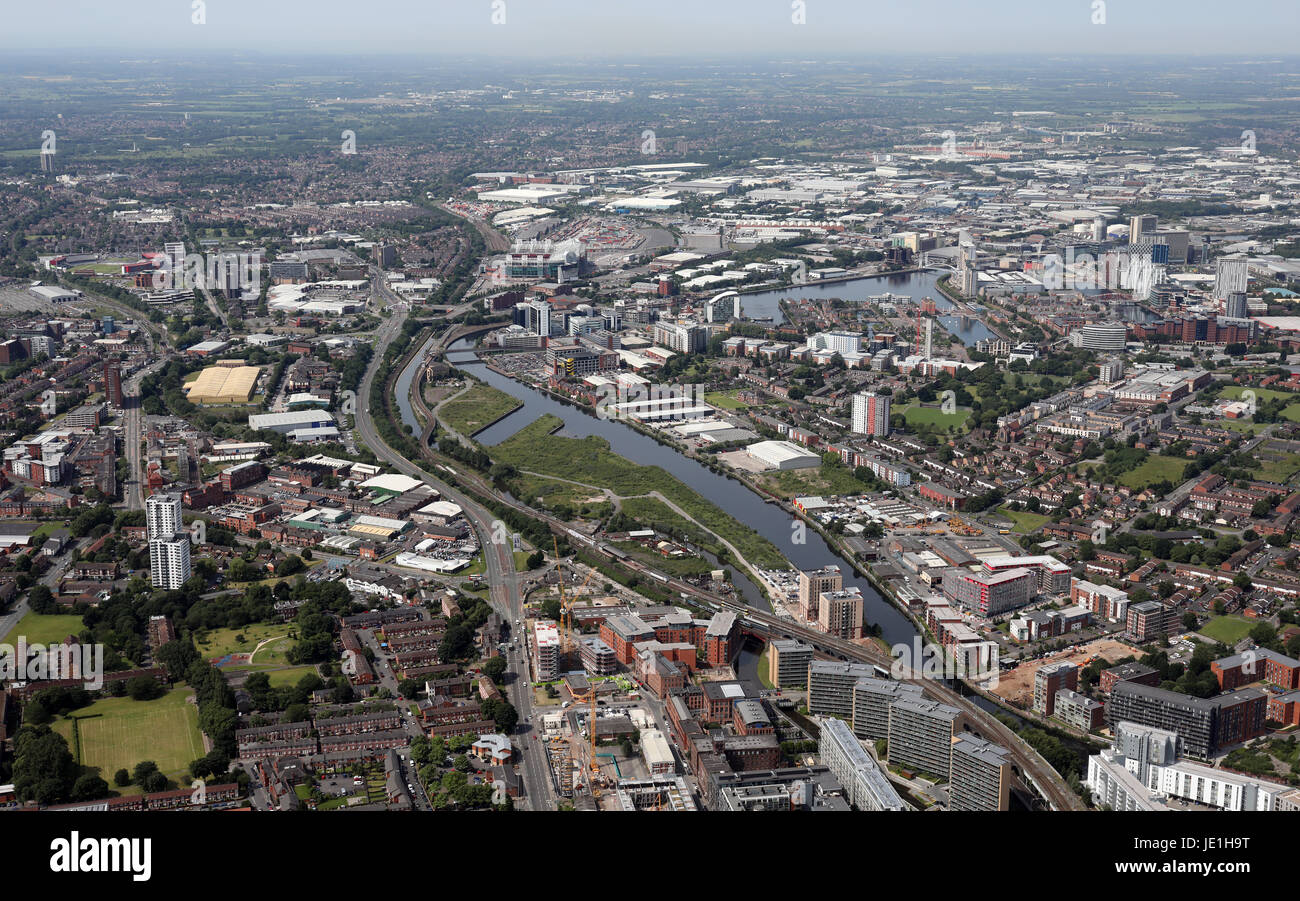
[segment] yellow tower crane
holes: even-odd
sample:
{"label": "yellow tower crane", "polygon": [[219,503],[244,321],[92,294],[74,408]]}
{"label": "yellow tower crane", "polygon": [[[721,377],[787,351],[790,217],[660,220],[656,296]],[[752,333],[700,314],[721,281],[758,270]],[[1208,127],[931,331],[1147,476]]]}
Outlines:
{"label": "yellow tower crane", "polygon": [[[573,618],[573,606],[577,595],[566,595],[564,588],[564,578],[562,570],[558,566],[559,555],[558,548],[558,542],[553,535],[553,545],[557,562],[557,572],[559,576],[560,594],[560,628],[562,645],[561,652],[569,667],[573,667],[578,655],[576,629]],[[578,592],[582,591],[595,573],[596,569],[590,569],[586,577],[578,588]]]}

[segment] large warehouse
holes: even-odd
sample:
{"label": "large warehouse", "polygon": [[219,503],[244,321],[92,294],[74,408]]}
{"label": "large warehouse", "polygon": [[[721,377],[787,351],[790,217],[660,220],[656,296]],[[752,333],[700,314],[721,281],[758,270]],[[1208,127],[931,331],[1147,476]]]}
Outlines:
{"label": "large warehouse", "polygon": [[293,411],[295,412],[259,414],[249,415],[248,427],[255,430],[268,430],[288,434],[298,431],[337,426],[336,422],[330,412],[315,410]]}
{"label": "large warehouse", "polygon": [[204,369],[196,380],[190,383],[186,388],[187,397],[193,403],[202,405],[213,404],[248,403],[254,391],[260,371],[260,367],[248,366],[212,366]]}
{"label": "large warehouse", "polygon": [[787,470],[816,467],[821,465],[822,460],[820,456],[788,441],[763,441],[751,445],[746,448],[747,453],[768,470]]}

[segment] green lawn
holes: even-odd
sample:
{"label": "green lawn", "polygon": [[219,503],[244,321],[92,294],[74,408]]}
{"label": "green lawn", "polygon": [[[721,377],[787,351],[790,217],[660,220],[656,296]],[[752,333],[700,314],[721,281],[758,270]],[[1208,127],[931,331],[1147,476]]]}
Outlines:
{"label": "green lawn", "polygon": [[79,635],[84,628],[81,616],[66,614],[43,615],[28,611],[3,640],[4,644],[15,645],[19,636],[24,636],[28,644],[47,644],[59,643],[69,635]]}
{"label": "green lawn", "polygon": [[716,407],[727,410],[740,410],[747,409],[750,405],[740,401],[736,397],[736,392],[733,391],[729,392],[707,392],[704,396],[705,402]]}
{"label": "green lawn", "polygon": [[[222,657],[228,654],[239,654],[252,653],[262,641],[269,639],[284,639],[295,629],[291,623],[258,623],[239,628],[223,628],[195,634],[195,646],[203,657],[210,660]],[[283,654],[287,651],[289,642],[280,640],[266,646],[257,655],[255,662],[260,663],[283,662]]]}
{"label": "green lawn", "polygon": [[1014,511],[1005,506],[998,508],[997,513],[1013,522],[1013,531],[1024,534],[1036,531],[1052,520],[1050,516],[1023,511]]}
{"label": "green lawn", "polygon": [[452,429],[468,437],[522,405],[518,399],[489,385],[477,383],[457,399],[446,403],[440,407],[437,416]]}
{"label": "green lawn", "polygon": [[293,687],[307,674],[316,672],[315,666],[311,665],[285,666],[275,667],[264,665],[240,664],[221,668],[223,673],[248,673],[265,672],[268,676],[269,682],[272,687]]}
{"label": "green lawn", "polygon": [[[1269,424],[1256,423],[1250,419],[1228,419],[1216,420],[1208,424],[1214,426],[1245,433],[1254,434],[1267,428]],[[1292,408],[1288,407],[1283,411],[1283,415]],[[1300,412],[1300,405],[1296,405],[1297,412]]]}
{"label": "green lawn", "polygon": [[51,534],[59,529],[67,527],[68,521],[54,519],[42,521],[32,534],[33,540],[39,536],[44,536],[48,538]]}
{"label": "green lawn", "polygon": [[957,407],[955,413],[944,413],[939,405],[923,405],[918,402],[913,402],[899,409],[910,427],[925,426],[939,427],[944,430],[950,427],[955,427],[964,432],[972,411],[970,407]]}
{"label": "green lawn", "polygon": [[1285,483],[1300,470],[1300,454],[1286,452],[1273,442],[1269,441],[1256,448],[1254,455],[1259,464],[1255,472],[1256,477],[1261,480],[1279,483]]}
{"label": "green lawn", "polygon": [[569,438],[552,434],[562,423],[558,417],[547,414],[492,449],[495,460],[549,475],[606,487],[622,496],[642,495],[656,489],[711,530],[727,537],[754,565],[784,569],[789,565],[774,545],[689,488],[660,467],[639,465],[611,451],[608,442],[601,437]]}
{"label": "green lawn", "polygon": [[1293,392],[1286,392],[1270,389],[1254,387],[1255,388],[1232,385],[1224,388],[1219,396],[1234,399],[1239,399],[1245,391],[1253,391],[1258,401],[1267,401],[1288,398],[1294,398],[1298,396]]}
{"label": "green lawn", "polygon": [[[51,726],[67,739],[70,747],[82,765],[98,769],[100,777],[111,783],[114,773],[121,768],[131,769],[143,760],[154,760],[162,772],[175,782],[187,784],[186,771],[191,762],[205,753],[203,739],[199,729],[197,708],[186,700],[192,694],[189,686],[181,685],[160,698],[150,701],[135,701],[129,698],[106,698],[73,712],[72,717],[59,719]],[[123,793],[140,792],[139,786],[130,786]],[[77,736],[74,741],[74,718]]]}
{"label": "green lawn", "polygon": [[1141,465],[1119,476],[1119,483],[1136,491],[1158,482],[1167,481],[1176,484],[1183,480],[1183,473],[1187,465],[1188,459],[1159,455],[1154,455],[1147,458]]}
{"label": "green lawn", "polygon": [[1232,645],[1248,635],[1256,622],[1243,617],[1230,615],[1226,615],[1212,618],[1199,630],[1200,634],[1225,644]]}

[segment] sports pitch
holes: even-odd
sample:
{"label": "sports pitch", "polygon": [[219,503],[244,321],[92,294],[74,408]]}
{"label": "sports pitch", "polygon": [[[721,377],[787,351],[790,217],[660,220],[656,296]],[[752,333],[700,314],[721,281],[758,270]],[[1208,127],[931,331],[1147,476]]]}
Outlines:
{"label": "sports pitch", "polygon": [[[186,701],[192,690],[183,685],[152,701],[135,701],[127,697],[102,699],[87,707],[73,712],[72,717],[56,721],[52,727],[66,738],[72,751],[82,765],[99,768],[99,775],[111,784],[114,773],[121,768],[131,770],[142,760],[153,760],[169,779],[184,783],[189,763],[206,753],[195,706]],[[125,793],[140,792],[139,787],[134,785],[120,790]],[[74,717],[77,734],[74,738]]]}

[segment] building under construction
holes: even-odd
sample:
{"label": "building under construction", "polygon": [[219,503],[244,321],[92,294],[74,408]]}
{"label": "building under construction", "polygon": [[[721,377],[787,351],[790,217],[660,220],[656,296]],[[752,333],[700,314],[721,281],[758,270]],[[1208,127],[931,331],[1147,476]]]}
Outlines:
{"label": "building under construction", "polygon": [[649,810],[672,811],[696,811],[697,807],[683,778],[679,776],[661,776],[643,780],[622,780],[616,785],[615,794],[621,811],[645,811]]}

